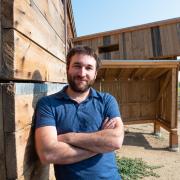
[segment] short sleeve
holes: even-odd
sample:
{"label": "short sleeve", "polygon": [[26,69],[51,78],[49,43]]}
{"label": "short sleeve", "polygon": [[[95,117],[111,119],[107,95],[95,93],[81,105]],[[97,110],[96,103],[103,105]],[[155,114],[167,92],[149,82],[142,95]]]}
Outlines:
{"label": "short sleeve", "polygon": [[105,102],[105,117],[109,117],[110,119],[115,117],[119,117],[121,116],[120,111],[119,105],[118,104],[114,96],[111,95],[107,93],[106,95]]}
{"label": "short sleeve", "polygon": [[52,110],[51,106],[49,102],[48,97],[44,97],[42,98],[38,101],[38,102],[36,106],[35,117],[35,127],[37,128],[45,126],[55,126],[56,124],[54,116]]}

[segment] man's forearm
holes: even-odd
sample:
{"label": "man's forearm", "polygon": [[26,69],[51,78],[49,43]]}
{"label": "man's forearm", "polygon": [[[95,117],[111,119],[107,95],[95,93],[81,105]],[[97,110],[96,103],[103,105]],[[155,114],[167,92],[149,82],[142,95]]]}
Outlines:
{"label": "man's forearm", "polygon": [[74,163],[87,159],[96,155],[98,153],[95,153],[91,151],[76,147],[73,146],[62,142],[57,142],[59,143],[55,143],[52,147],[52,149],[47,155],[45,161],[45,163],[62,164],[70,164]]}
{"label": "man's forearm", "polygon": [[74,132],[61,135],[58,136],[58,140],[64,142],[65,142],[74,146],[86,149],[97,153],[101,153],[113,151],[120,148],[122,144],[124,136],[123,128],[122,130],[118,129],[114,130],[115,129],[105,129],[100,131],[92,133],[74,133]]}
{"label": "man's forearm", "polygon": [[56,130],[54,126],[45,126],[47,127],[43,127],[36,129],[35,135],[36,149],[40,159],[43,164],[51,164],[49,163],[58,164],[70,164],[84,160],[96,155],[96,153],[92,152],[91,151],[76,147],[73,146],[64,142],[61,142],[57,140],[57,134]]}

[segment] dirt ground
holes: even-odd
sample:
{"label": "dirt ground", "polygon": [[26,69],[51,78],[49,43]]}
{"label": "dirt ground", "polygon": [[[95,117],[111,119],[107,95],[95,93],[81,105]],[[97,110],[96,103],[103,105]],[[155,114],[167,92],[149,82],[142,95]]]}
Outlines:
{"label": "dirt ground", "polygon": [[[169,148],[169,133],[165,130],[161,128],[161,137],[156,138],[153,134],[153,124],[144,124],[140,125],[129,125],[125,127],[125,135],[124,144],[122,148],[122,149],[117,152],[120,157],[123,156],[133,158],[141,158],[145,161],[150,165],[157,165],[164,166],[160,168],[153,171],[160,175],[160,177],[159,178],[153,177],[147,177],[142,179],[145,180],[180,180],[180,152],[173,152],[169,151],[168,146]],[[179,122],[179,129],[178,134],[180,134],[180,119]],[[180,144],[180,136],[179,138],[179,146]],[[180,113],[179,111],[179,115],[180,117]]]}

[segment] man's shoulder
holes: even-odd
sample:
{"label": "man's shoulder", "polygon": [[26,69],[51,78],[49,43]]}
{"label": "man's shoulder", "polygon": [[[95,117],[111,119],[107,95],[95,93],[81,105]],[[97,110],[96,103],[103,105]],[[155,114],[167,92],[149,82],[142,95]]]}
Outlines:
{"label": "man's shoulder", "polygon": [[93,89],[94,93],[95,96],[103,100],[103,101],[107,101],[113,99],[115,99],[113,95],[108,92],[104,92]]}
{"label": "man's shoulder", "polygon": [[38,100],[38,104],[45,104],[43,103],[47,104],[51,104],[51,103],[56,101],[60,98],[58,97],[61,97],[61,91],[48,95],[46,95],[42,97]]}

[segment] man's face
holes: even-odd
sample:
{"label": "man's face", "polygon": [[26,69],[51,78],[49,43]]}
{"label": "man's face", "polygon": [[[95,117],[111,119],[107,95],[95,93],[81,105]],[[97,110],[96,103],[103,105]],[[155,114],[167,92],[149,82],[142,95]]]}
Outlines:
{"label": "man's face", "polygon": [[67,78],[71,89],[76,92],[86,92],[93,84],[95,80],[97,74],[96,67],[96,60],[92,57],[87,55],[81,54],[74,54],[76,55],[72,56],[69,67],[67,70]]}

